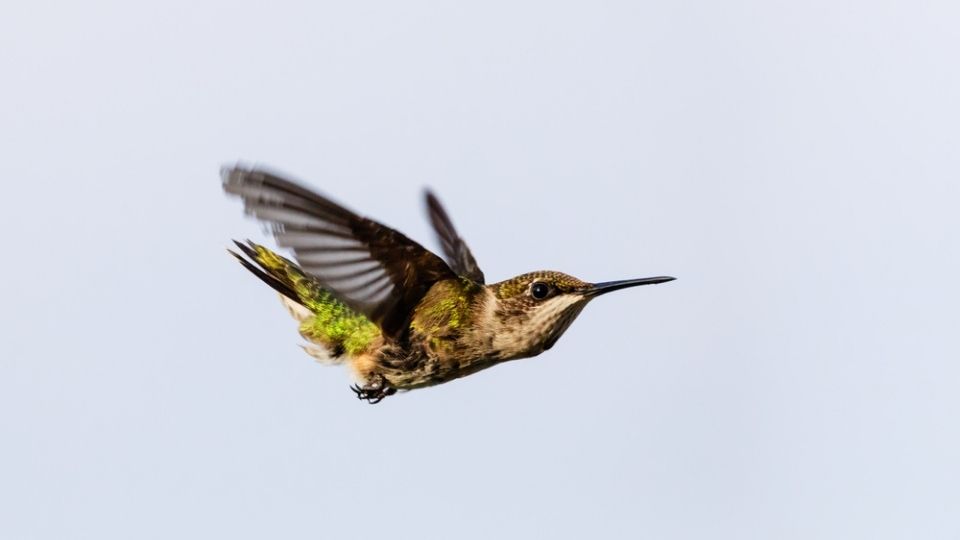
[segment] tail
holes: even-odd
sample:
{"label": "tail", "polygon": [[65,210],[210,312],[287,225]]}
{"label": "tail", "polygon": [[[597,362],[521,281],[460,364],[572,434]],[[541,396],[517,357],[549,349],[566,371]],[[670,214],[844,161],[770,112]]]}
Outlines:
{"label": "tail", "polygon": [[306,277],[293,261],[280,256],[266,248],[248,240],[246,245],[234,240],[234,242],[247,258],[231,250],[228,250],[244,267],[283,296],[306,307],[303,299],[297,289],[298,282]]}

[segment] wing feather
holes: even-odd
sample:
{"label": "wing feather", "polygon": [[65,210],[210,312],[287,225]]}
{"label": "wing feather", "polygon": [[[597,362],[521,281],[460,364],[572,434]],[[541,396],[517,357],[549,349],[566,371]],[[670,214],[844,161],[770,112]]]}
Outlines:
{"label": "wing feather", "polygon": [[247,213],[266,223],[279,245],[291,249],[303,270],[315,277],[326,289],[352,309],[366,316],[380,327],[386,337],[396,340],[404,339],[412,310],[434,282],[457,277],[456,273],[439,257],[397,231],[367,218],[361,217],[317,193],[279,175],[260,169],[237,166],[224,168],[222,172],[223,188],[226,192],[241,197]]}
{"label": "wing feather", "polygon": [[452,270],[461,276],[466,277],[480,284],[485,284],[484,276],[465,241],[460,237],[448,215],[435,195],[429,190],[425,193],[428,213],[431,223],[438,236],[445,256]]}

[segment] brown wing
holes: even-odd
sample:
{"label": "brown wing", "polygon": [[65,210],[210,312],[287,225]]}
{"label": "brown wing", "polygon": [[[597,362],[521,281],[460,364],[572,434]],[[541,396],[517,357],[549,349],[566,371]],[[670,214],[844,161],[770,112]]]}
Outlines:
{"label": "brown wing", "polygon": [[333,294],[350,307],[380,326],[385,336],[395,340],[402,339],[408,327],[411,312],[433,283],[456,276],[443,260],[397,231],[369,219],[359,216],[324,197],[293,182],[263,170],[238,167],[225,167],[221,172],[224,190],[243,199],[246,212],[269,224],[278,245],[291,249],[303,270],[314,276]]}
{"label": "brown wing", "polygon": [[431,191],[426,190],[426,203],[430,220],[440,240],[444,254],[453,271],[480,284],[485,284],[484,274],[478,266],[469,248],[464,241],[460,238],[449,217],[436,197]]}

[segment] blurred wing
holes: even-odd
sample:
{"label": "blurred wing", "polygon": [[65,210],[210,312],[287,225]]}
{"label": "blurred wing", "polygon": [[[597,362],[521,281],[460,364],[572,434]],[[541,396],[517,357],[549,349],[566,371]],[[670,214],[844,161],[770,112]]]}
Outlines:
{"label": "blurred wing", "polygon": [[243,199],[246,212],[269,224],[277,243],[292,250],[298,263],[304,271],[316,277],[323,286],[352,309],[366,316],[381,328],[385,336],[395,340],[401,338],[407,329],[411,312],[434,282],[456,277],[443,260],[397,231],[369,219],[361,217],[322,196],[295,183],[262,170],[238,167],[222,169],[223,190]]}
{"label": "blurred wing", "polygon": [[426,194],[427,207],[430,220],[440,240],[444,254],[453,271],[459,275],[466,277],[480,284],[485,284],[483,273],[478,266],[466,243],[460,238],[447,214],[434,194],[428,190]]}

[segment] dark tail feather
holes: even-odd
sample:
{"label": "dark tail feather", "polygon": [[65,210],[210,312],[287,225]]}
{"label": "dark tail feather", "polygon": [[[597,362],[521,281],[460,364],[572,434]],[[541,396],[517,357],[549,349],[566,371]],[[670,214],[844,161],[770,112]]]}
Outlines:
{"label": "dark tail feather", "polygon": [[299,303],[300,301],[299,295],[287,284],[255,264],[257,260],[257,254],[253,249],[235,240],[233,240],[237,246],[250,260],[231,250],[226,250],[231,254],[248,270],[268,285],[281,294]]}

